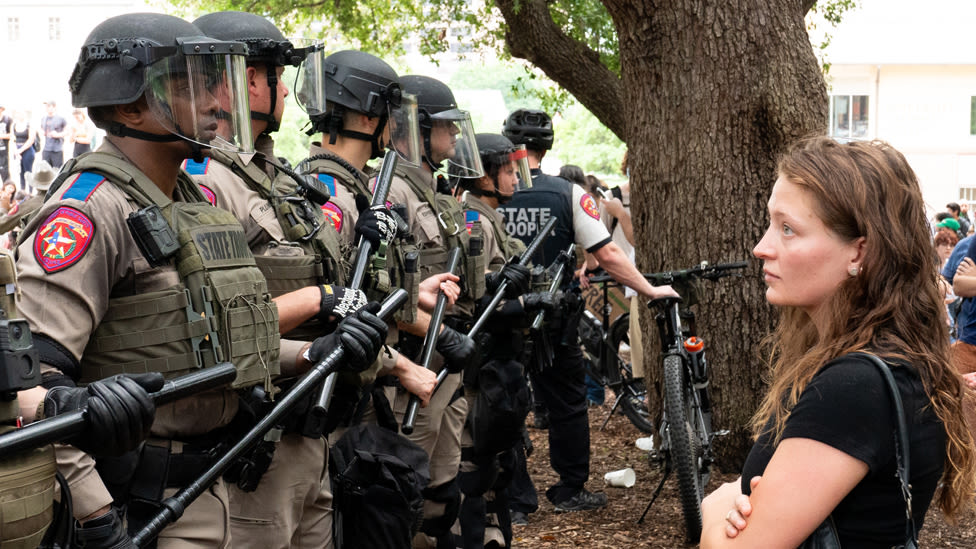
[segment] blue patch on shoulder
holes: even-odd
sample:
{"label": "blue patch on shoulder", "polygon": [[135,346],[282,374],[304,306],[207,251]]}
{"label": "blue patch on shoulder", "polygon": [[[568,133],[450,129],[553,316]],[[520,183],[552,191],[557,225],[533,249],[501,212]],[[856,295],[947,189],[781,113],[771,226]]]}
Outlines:
{"label": "blue patch on shoulder", "polygon": [[328,188],[331,196],[336,196],[335,178],[329,174],[320,173],[318,176],[319,181],[325,184]]}
{"label": "blue patch on shoulder", "polygon": [[208,157],[201,162],[197,162],[192,159],[187,159],[184,164],[184,170],[191,175],[205,175],[208,169],[210,158]]}
{"label": "blue patch on shoulder", "polygon": [[87,201],[100,184],[105,181],[105,177],[99,174],[91,172],[82,172],[69,186],[61,196],[62,200],[67,199],[73,199],[81,201]]}

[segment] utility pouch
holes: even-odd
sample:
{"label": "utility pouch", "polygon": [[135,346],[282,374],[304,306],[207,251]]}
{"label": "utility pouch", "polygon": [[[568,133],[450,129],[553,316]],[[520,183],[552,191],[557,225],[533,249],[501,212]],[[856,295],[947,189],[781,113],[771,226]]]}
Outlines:
{"label": "utility pouch", "polygon": [[[41,448],[21,452],[8,456],[4,456],[0,471],[0,547],[35,547],[40,544],[53,518],[53,500],[56,470],[53,447],[49,445]],[[0,433],[13,429],[13,427],[4,427]]]}
{"label": "utility pouch", "polygon": [[486,263],[483,251],[483,229],[480,221],[473,221],[470,233],[468,253],[466,260],[467,264],[466,266],[467,282],[471,296],[476,300],[480,298],[485,292],[485,281],[484,274],[486,271]]}
{"label": "utility pouch", "polygon": [[404,289],[408,292],[409,298],[407,303],[397,314],[397,319],[405,323],[410,324],[416,320],[418,303],[419,303],[419,285],[420,281],[419,262],[419,253],[416,251],[409,251],[404,256]]}

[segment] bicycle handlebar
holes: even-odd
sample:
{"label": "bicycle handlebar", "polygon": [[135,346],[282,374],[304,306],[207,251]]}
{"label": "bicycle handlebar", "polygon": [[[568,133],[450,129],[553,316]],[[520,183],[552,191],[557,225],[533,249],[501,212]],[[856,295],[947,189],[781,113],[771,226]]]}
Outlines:
{"label": "bicycle handlebar", "polygon": [[[748,266],[747,260],[729,263],[713,265],[703,262],[698,266],[683,270],[652,273],[641,273],[644,278],[657,285],[667,285],[696,278],[701,278],[713,280],[738,274],[730,271],[743,269]],[[618,282],[607,273],[589,278],[590,283]]]}

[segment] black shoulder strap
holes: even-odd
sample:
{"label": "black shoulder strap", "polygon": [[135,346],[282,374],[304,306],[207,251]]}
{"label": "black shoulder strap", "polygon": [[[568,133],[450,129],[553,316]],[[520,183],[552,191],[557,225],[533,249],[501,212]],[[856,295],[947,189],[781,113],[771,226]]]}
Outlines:
{"label": "black shoulder strap", "polygon": [[898,388],[888,365],[875,355],[861,352],[851,353],[866,358],[876,366],[881,373],[891,395],[894,408],[896,429],[895,438],[896,471],[901,487],[902,496],[906,504],[906,542],[905,549],[917,547],[917,535],[912,512],[912,500],[910,480],[909,438],[905,419],[903,403]]}

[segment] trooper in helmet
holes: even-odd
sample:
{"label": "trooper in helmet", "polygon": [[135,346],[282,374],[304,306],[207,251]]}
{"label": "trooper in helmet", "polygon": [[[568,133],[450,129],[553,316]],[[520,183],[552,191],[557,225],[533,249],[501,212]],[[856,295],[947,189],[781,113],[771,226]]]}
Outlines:
{"label": "trooper in helmet", "polygon": [[[535,316],[527,314],[541,310],[552,310],[558,298],[548,292],[524,294],[516,298],[503,300],[477,337],[485,369],[489,369],[493,374],[479,377],[479,385],[469,398],[470,412],[462,437],[462,461],[458,481],[463,497],[459,518],[461,534],[459,548],[478,549],[488,546],[511,547],[512,535],[507,489],[516,463],[515,444],[520,441],[528,409],[529,393],[523,364],[523,332]],[[476,138],[485,175],[478,179],[461,179],[462,201],[468,228],[480,223],[483,228],[485,262],[495,276],[513,256],[519,256],[526,250],[523,242],[505,232],[505,219],[496,209],[511,199],[519,185],[519,173],[528,170],[524,147],[517,146],[502,135],[479,133]],[[519,397],[524,406],[516,418],[499,417],[494,404],[479,397],[483,394],[509,394],[512,409],[518,409]],[[491,296],[487,293],[479,302],[479,310],[487,305]]]}
{"label": "trooper in helmet", "polygon": [[[70,81],[73,105],[88,108],[91,119],[109,133],[99,150],[68,162],[48,191],[48,199],[24,230],[18,250],[18,271],[25,293],[19,307],[29,322],[45,373],[44,414],[85,404],[72,387],[120,372],[159,372],[171,377],[230,361],[238,369],[235,383],[158,408],[145,448],[120,460],[95,461],[80,451],[58,448],[59,467],[69,481],[74,515],[83,524],[77,535],[84,547],[129,547],[129,534],[140,529],[159,512],[161,499],[193,481],[212,464],[240,402],[236,390],[265,385],[274,375],[296,375],[312,364],[300,356],[301,344],[283,350],[279,342],[276,306],[246,244],[245,231],[232,215],[209,204],[200,189],[179,166],[187,156],[200,156],[208,149],[237,150],[251,148],[250,122],[237,115],[248,113],[244,76],[246,45],[210,38],[194,25],[169,15],[136,13],[106,19],[87,38]],[[230,547],[227,485],[221,479],[187,507],[183,517],[160,533],[161,544]],[[343,366],[355,369],[372,360],[384,335],[357,317],[340,324],[339,334],[313,343],[311,355],[338,347],[340,339],[350,360]],[[51,303],[58,303],[58,314],[51,314]]]}
{"label": "trooper in helmet", "polygon": [[[552,119],[544,111],[520,109],[510,113],[501,132],[514,143],[526,145],[532,180],[531,188],[517,192],[511,201],[499,209],[506,218],[508,232],[527,243],[535,236],[542,224],[539,219],[551,215],[558,219],[554,235],[547,239],[532,261],[538,265],[549,265],[573,242],[597,259],[611,276],[650,299],[677,294],[668,286],[651,286],[617,245],[613,243],[606,228],[600,221],[600,215],[594,199],[583,188],[564,179],[543,174],[538,166],[553,143]],[[567,329],[575,334],[576,327],[553,322],[546,329],[554,351],[553,363],[559,368],[546,368],[532,378],[534,395],[544,403],[549,412],[550,428],[550,463],[560,479],[545,494],[558,511],[583,511],[603,507],[607,502],[606,494],[589,492],[583,487],[589,476],[589,429],[587,421],[583,362],[579,345],[561,344]],[[531,485],[520,484],[511,490],[513,494],[535,492]],[[562,305],[568,308],[577,307],[574,294],[569,293]],[[513,506],[513,510],[523,513],[532,509]],[[516,474],[516,479],[528,479],[527,475]],[[561,315],[561,319],[570,319],[573,315]]]}
{"label": "trooper in helmet", "polygon": [[[310,52],[320,51],[320,46],[297,48],[267,19],[250,13],[231,11],[206,14],[193,23],[211,37],[248,43],[246,78],[248,84],[251,120],[257,154],[250,155],[215,152],[202,163],[187,159],[186,168],[216,205],[233,213],[245,228],[249,247],[266,278],[279,310],[279,328],[284,348],[291,339],[310,341],[335,329],[335,322],[354,314],[368,302],[363,292],[342,287],[345,278],[339,237],[306,187],[309,183],[276,161],[270,134],[277,130],[289,91],[281,76],[286,65],[300,66]],[[230,480],[232,538],[235,547],[286,548],[293,544],[310,547],[332,547],[332,497],[328,480],[328,450],[321,421],[314,421],[311,411],[311,398],[285,419],[281,441],[265,441],[256,446],[248,459],[252,466],[233,467],[225,479]],[[293,380],[278,383],[283,391],[293,386]],[[309,259],[320,268],[308,269]],[[267,407],[272,403],[265,400],[257,405]],[[289,254],[278,253],[282,249],[292,250]],[[348,374],[358,381],[359,375]]]}

